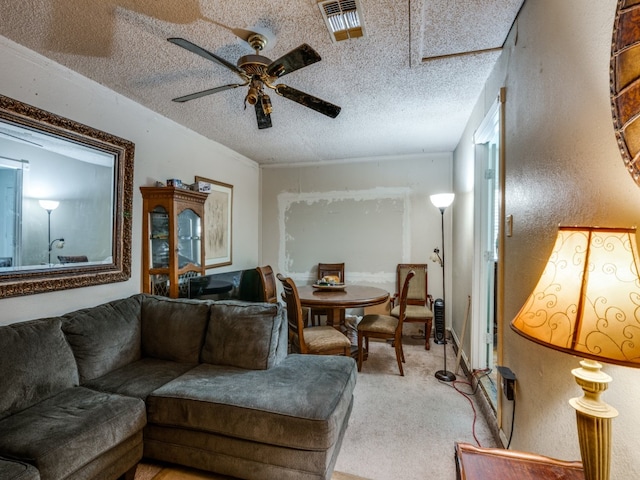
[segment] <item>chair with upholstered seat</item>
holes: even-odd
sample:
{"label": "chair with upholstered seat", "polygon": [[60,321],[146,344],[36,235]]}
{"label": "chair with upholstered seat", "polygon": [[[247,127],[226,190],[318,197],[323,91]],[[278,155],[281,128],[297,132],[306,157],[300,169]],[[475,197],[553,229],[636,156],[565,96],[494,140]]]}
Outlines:
{"label": "chair with upholstered seat", "polygon": [[287,314],[292,351],[303,354],[340,355],[350,356],[351,343],[349,339],[339,331],[332,327],[328,326],[306,327],[297,288],[293,280],[278,273],[277,278],[282,283],[287,307]]}
{"label": "chair with upholstered seat", "polygon": [[[345,263],[318,263],[317,280],[320,281],[326,278],[332,280],[336,283],[344,283],[345,273]],[[320,316],[327,316],[326,310],[319,308],[313,308],[311,311],[311,321],[312,325],[319,325],[321,322]],[[345,311],[341,309],[339,322],[342,326],[345,321]]]}
{"label": "chair with upholstered seat", "polygon": [[406,323],[423,323],[425,335],[425,349],[430,351],[430,339],[433,322],[433,298],[428,292],[428,287],[427,264],[398,264],[397,269],[397,278],[396,293],[391,300],[392,307],[390,315],[398,317],[401,310],[397,301],[406,277],[409,271],[415,271],[415,279],[410,283],[407,299],[407,304],[406,315],[404,321]]}
{"label": "chair with upholstered seat", "polygon": [[401,376],[405,376],[402,364],[405,360],[402,344],[402,329],[405,318],[407,305],[407,295],[410,289],[410,284],[415,274],[413,271],[409,271],[405,276],[404,282],[398,303],[399,311],[398,317],[381,314],[366,314],[357,326],[358,346],[358,371],[361,371],[363,361],[364,353],[369,351],[369,338],[376,338],[386,340],[393,340],[393,345],[395,349],[396,358]]}

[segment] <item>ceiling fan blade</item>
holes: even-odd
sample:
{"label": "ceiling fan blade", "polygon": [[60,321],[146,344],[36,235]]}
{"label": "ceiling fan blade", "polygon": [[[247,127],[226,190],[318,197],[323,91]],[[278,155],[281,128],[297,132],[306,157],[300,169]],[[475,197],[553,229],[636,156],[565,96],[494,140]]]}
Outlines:
{"label": "ceiling fan blade", "polygon": [[256,117],[259,130],[273,127],[272,126],[270,114],[265,114],[261,103],[257,102],[254,106],[255,106]]}
{"label": "ceiling fan blade", "polygon": [[280,95],[332,118],[337,117],[341,110],[341,107],[332,104],[283,84],[275,85],[276,92]]}
{"label": "ceiling fan blade", "polygon": [[307,44],[303,44],[274,61],[267,67],[267,74],[273,77],[282,77],[282,76],[309,65],[317,62],[321,60],[320,55]]}
{"label": "ceiling fan blade", "polygon": [[206,90],[183,96],[175,98],[171,101],[180,102],[180,103],[195,99],[212,94],[231,89],[247,85],[247,83],[242,84],[233,84],[225,85]]}
{"label": "ceiling fan blade", "polygon": [[181,38],[169,38],[168,41],[202,57],[219,64],[229,69],[242,76],[244,76],[244,72],[238,68],[238,67],[224,59],[185,39]]}

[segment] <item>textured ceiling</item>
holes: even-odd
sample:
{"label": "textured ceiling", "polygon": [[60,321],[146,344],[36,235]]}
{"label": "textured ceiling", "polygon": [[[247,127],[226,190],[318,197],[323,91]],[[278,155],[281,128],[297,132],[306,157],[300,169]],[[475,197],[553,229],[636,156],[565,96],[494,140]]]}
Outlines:
{"label": "textured ceiling", "polygon": [[[472,109],[497,58],[502,45],[524,0],[360,0],[366,33],[364,38],[332,43],[315,0],[181,0],[1,0],[0,5],[0,34],[84,75],[157,112],[260,163],[265,164],[312,162],[342,159],[452,151],[457,144]],[[258,130],[253,107],[243,108],[247,87],[228,90],[184,103],[171,102],[172,98],[239,81],[239,77],[229,70],[166,41],[169,37],[182,37],[235,64],[238,57],[254,52],[238,35],[240,29],[262,32],[271,40],[262,54],[274,60],[305,42],[318,52],[323,60],[285,76],[278,81],[342,107],[339,117],[332,119],[272,93],[272,129]]]}

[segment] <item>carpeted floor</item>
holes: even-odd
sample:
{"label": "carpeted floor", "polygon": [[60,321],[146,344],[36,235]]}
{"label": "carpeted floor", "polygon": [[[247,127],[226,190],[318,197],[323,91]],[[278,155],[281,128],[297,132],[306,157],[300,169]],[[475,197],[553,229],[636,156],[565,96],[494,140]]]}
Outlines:
{"label": "carpeted floor", "polygon": [[[470,392],[470,386],[463,384],[465,378],[459,376],[457,382],[443,383],[434,378],[435,371],[443,369],[443,346],[432,344],[430,352],[424,349],[424,341],[405,337],[403,341],[406,360],[404,377],[399,376],[394,349],[384,342],[371,342],[369,359],[363,364],[354,393],[355,403],[332,480],[455,480],[454,444],[458,441],[489,447],[498,446],[481,412],[477,402],[471,395],[466,396],[456,391]],[[143,463],[138,469],[136,480],[230,480],[227,478],[184,469],[164,469],[158,465]],[[455,357],[452,347],[447,347],[447,370],[455,369]]]}
{"label": "carpeted floor", "polygon": [[[442,383],[433,375],[444,366],[443,346],[431,343],[431,351],[424,350],[424,341],[404,336],[403,340],[406,362],[404,366],[405,377],[399,376],[394,350],[389,344],[372,341],[369,357],[358,376],[355,392],[355,404],[336,465],[336,470],[376,480],[455,480],[454,444],[459,441],[478,445],[474,437],[474,409],[478,412],[475,424],[475,436],[483,447],[497,446],[491,429],[481,413],[478,402],[471,396],[465,397],[454,388],[471,393],[471,388],[463,383],[467,379],[461,376],[453,383]],[[447,350],[447,370],[455,370],[455,353],[449,344]]]}

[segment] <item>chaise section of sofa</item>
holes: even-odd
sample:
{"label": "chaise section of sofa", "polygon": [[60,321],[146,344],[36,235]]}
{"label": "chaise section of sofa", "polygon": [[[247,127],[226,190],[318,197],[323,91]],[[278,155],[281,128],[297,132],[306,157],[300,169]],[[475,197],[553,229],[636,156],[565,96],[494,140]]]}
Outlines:
{"label": "chaise section of sofa", "polygon": [[246,370],[235,367],[202,364],[152,393],[148,399],[148,425],[145,430],[145,456],[221,473],[241,478],[262,479],[330,479],[351,410],[356,376],[355,362],[349,358],[332,356],[290,355],[278,365],[266,370]]}

